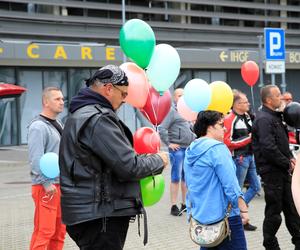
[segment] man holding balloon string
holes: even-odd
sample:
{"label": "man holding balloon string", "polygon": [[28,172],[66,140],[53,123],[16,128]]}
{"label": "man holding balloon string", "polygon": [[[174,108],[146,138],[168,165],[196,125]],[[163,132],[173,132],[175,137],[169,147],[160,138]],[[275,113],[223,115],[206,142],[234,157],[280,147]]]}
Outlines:
{"label": "man holding balloon string", "polygon": [[[123,104],[128,92],[128,80],[126,74],[120,67],[113,65],[108,65],[97,70],[93,76],[85,82],[87,87],[80,90],[70,103],[70,115],[67,120],[61,141],[59,157],[61,189],[62,193],[62,215],[63,221],[67,226],[67,231],[71,237],[81,249],[105,249],[118,250],[123,249],[130,220],[142,214],[144,215],[144,221],[146,227],[146,215],[141,198],[140,179],[161,173],[168,164],[168,155],[164,152],[153,154],[136,154],[133,148],[133,138],[129,129],[116,114],[117,109]],[[144,228],[144,244],[147,244],[147,227]]]}
{"label": "man holding balloon string", "polygon": [[[61,220],[60,192],[58,171],[55,176],[51,176],[53,166],[51,158],[47,158],[47,153],[56,154],[56,161],[58,165],[57,157],[59,150],[59,145],[63,127],[62,123],[56,119],[59,113],[63,112],[64,104],[63,94],[60,89],[55,87],[49,87],[43,90],[42,101],[42,111],[30,124],[28,128],[28,143],[29,159],[31,168],[32,188],[32,196],[35,204],[34,223],[34,229],[31,240],[30,250],[39,249],[44,249],[59,250],[63,249],[66,230],[65,226]],[[41,163],[43,158],[45,164]]]}
{"label": "man holding balloon string", "polygon": [[[170,186],[171,204],[171,209],[170,214],[176,216],[180,216],[186,208],[185,200],[186,194],[186,186],[184,177],[183,162],[185,155],[185,150],[196,137],[191,128],[191,124],[180,116],[177,110],[176,106],[179,99],[183,94],[184,90],[181,88],[179,88],[174,91],[174,104],[170,111],[158,128],[160,135],[162,141],[168,146],[171,165],[171,182]],[[177,205],[177,199],[179,191],[179,182],[181,188],[182,202],[180,210]]]}

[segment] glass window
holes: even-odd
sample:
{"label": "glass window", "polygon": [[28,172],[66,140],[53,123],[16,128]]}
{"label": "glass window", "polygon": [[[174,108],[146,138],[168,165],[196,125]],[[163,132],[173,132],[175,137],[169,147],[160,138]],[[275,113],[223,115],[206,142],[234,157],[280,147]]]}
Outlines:
{"label": "glass window", "polygon": [[226,82],[227,80],[227,75],[225,71],[194,71],[194,78],[197,78],[205,80],[208,83],[210,83],[214,81],[222,81]]}
{"label": "glass window", "polygon": [[[39,114],[42,110],[42,92],[44,88],[52,86],[60,88],[62,91],[66,100],[68,99],[67,92],[67,75],[66,71],[52,70],[39,71],[29,70],[19,70],[19,77],[20,85],[25,87],[28,90],[21,96],[20,101],[21,127],[21,143],[23,144],[27,143],[27,128],[33,118]],[[68,112],[66,107],[63,112],[57,117],[64,122]],[[67,100],[65,103],[65,108],[67,105]]]}
{"label": "glass window", "polygon": [[226,72],[224,71],[225,72],[221,71],[212,71],[211,74],[211,82],[218,81],[222,81],[226,82],[227,81]]}
{"label": "glass window", "polygon": [[42,91],[42,71],[19,70],[19,81],[21,86],[25,87],[28,90],[21,96],[20,101],[21,131],[21,143],[23,144],[27,143],[27,128],[31,120],[41,112],[42,108],[42,103],[41,99]]}
{"label": "glass window", "polygon": [[194,71],[194,78],[195,78],[201,79],[207,82],[208,83],[210,83],[210,72],[206,71]]}
{"label": "glass window", "polygon": [[89,78],[90,78],[91,74],[89,69],[70,69],[69,72],[70,85],[69,88],[69,95],[70,99],[77,94],[80,89],[81,88],[85,86],[85,80]]}
{"label": "glass window", "polygon": [[[18,143],[17,136],[17,103],[16,98],[0,98],[0,145],[9,145],[16,144]],[[13,68],[0,68],[0,84],[5,83],[15,83],[15,72]]]}

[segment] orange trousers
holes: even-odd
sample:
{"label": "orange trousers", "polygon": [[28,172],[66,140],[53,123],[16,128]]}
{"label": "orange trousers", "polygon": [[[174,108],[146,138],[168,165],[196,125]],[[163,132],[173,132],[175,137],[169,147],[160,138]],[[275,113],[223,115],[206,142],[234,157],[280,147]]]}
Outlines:
{"label": "orange trousers", "polygon": [[32,185],[32,196],[35,204],[34,223],[34,229],[31,240],[30,250],[62,250],[63,248],[66,231],[66,225],[62,224],[61,217],[61,211],[60,200],[61,194],[59,184],[54,184],[57,188],[57,193],[52,196],[46,195],[45,191],[42,185]]}

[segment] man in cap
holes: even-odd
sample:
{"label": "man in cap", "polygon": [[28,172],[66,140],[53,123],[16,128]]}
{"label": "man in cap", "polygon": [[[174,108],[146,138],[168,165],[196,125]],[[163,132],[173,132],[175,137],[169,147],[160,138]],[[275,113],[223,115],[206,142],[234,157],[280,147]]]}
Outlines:
{"label": "man in cap", "polygon": [[[80,90],[77,96],[72,99],[70,106],[70,115],[66,123],[60,146],[60,173],[62,197],[61,201],[63,222],[67,225],[67,231],[71,237],[81,249],[123,249],[130,220],[140,214],[144,214],[144,222],[146,222],[146,216],[141,199],[139,182],[141,178],[161,173],[168,164],[168,157],[166,153],[162,152],[154,154],[137,155],[133,148],[133,139],[130,130],[119,118],[115,112],[122,104],[127,95],[128,81],[126,75],[118,66],[108,65],[96,71],[94,75],[86,81],[87,87]],[[145,227],[144,245],[147,241],[147,231]]]}

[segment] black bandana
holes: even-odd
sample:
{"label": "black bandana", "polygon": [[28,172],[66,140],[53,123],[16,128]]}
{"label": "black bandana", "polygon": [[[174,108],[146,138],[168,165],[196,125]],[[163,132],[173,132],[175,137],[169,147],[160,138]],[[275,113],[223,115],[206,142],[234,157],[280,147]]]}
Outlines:
{"label": "black bandana", "polygon": [[93,84],[95,80],[99,80],[100,82],[104,84],[111,83],[115,85],[126,86],[128,86],[128,81],[127,77],[125,73],[122,69],[117,66],[113,65],[108,65],[106,66],[101,68],[96,71],[92,77],[86,80],[86,85],[89,86]]}

